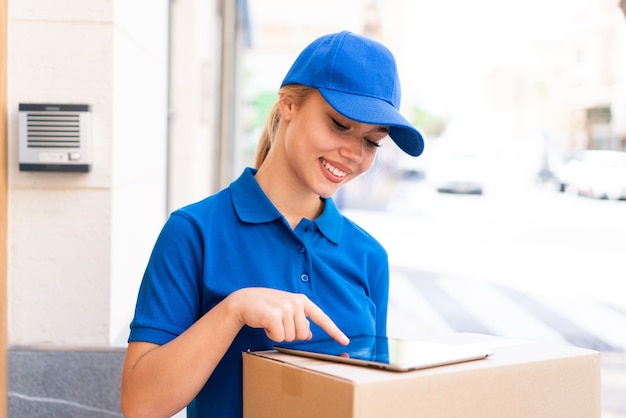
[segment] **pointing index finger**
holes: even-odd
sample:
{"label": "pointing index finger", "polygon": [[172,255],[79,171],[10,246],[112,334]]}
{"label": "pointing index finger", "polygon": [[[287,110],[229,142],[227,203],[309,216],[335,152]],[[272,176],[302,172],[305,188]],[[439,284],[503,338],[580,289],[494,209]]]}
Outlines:
{"label": "pointing index finger", "polygon": [[339,328],[326,313],[325,313],[315,304],[309,300],[305,308],[305,315],[329,334],[328,335],[339,343],[345,346],[349,344],[350,340]]}

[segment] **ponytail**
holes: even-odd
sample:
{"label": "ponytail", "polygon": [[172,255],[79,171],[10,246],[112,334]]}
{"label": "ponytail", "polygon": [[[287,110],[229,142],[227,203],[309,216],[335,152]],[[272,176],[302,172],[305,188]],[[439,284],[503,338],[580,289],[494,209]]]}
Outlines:
{"label": "ponytail", "polygon": [[255,158],[255,162],[254,166],[258,169],[266,158],[275,137],[281,117],[279,102],[276,102],[273,107],[267,120],[258,142]]}

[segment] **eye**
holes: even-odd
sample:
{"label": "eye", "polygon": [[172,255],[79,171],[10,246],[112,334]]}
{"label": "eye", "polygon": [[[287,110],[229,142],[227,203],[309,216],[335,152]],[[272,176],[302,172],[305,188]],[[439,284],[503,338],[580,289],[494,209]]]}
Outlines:
{"label": "eye", "polygon": [[335,119],[333,117],[332,120],[335,129],[336,129],[339,131],[347,131],[349,128],[347,126],[343,125]]}
{"label": "eye", "polygon": [[382,147],[382,144],[379,142],[374,141],[367,138],[364,138],[365,141],[367,146],[370,147],[378,148]]}

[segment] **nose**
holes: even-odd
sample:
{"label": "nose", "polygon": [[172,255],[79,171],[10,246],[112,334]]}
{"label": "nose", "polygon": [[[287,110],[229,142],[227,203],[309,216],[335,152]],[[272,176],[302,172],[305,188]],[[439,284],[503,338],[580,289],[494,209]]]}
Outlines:
{"label": "nose", "polygon": [[346,158],[355,163],[361,163],[363,160],[363,146],[364,148],[363,139],[354,137],[347,141],[343,145],[339,150],[340,155]]}

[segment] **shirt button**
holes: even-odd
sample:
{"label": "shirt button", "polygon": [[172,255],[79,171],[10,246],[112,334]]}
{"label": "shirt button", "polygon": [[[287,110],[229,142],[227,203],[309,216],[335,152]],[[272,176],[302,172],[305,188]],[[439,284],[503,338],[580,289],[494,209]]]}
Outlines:
{"label": "shirt button", "polygon": [[297,249],[298,253],[302,254],[303,253],[305,252],[305,247],[302,245],[298,245]]}
{"label": "shirt button", "polygon": [[306,274],[302,274],[300,277],[302,282],[308,282],[309,280],[309,276]]}
{"label": "shirt button", "polygon": [[314,228],[312,225],[308,225],[305,227],[305,231],[309,233],[312,232],[313,232]]}

